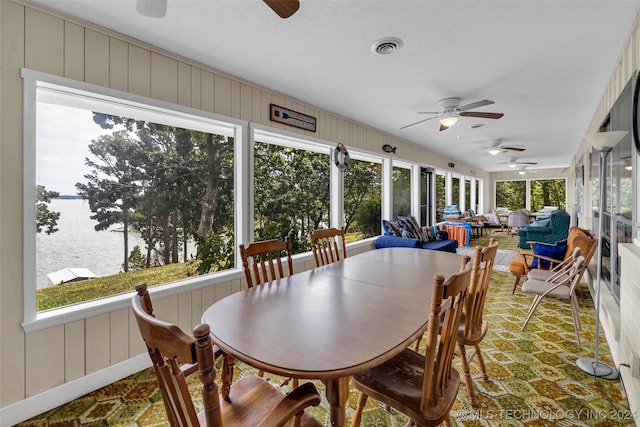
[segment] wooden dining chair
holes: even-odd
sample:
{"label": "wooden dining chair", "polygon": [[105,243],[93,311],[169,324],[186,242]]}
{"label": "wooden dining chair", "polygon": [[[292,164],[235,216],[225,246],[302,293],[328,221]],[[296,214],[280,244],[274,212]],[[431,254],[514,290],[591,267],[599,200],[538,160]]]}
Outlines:
{"label": "wooden dining chair", "polygon": [[[285,395],[281,389],[262,378],[255,376],[244,377],[236,382],[227,390],[220,393],[215,379],[216,375],[213,348],[210,336],[210,327],[206,324],[200,324],[195,327],[193,336],[187,335],[176,325],[159,320],[148,313],[144,296],[134,295],[132,299],[132,308],[142,337],[146,345],[151,358],[162,395],[170,426],[244,427],[264,427],[281,426],[293,419],[294,426],[320,427],[321,423],[302,411],[309,406],[317,406],[320,402],[320,397],[313,383],[306,383]],[[181,369],[182,364],[192,367],[199,373],[204,410],[197,414],[188,388],[185,371]]]}
{"label": "wooden dining chair", "polygon": [[360,391],[357,407],[353,417],[351,427],[360,426],[363,410],[369,396],[407,415],[412,422],[420,426],[450,425],[449,413],[456,399],[460,380],[459,374],[452,366],[459,326],[471,275],[471,263],[463,271],[452,275],[445,281],[444,277],[439,275],[435,276],[428,322],[426,351],[425,356],[409,348],[383,364],[353,376],[352,381],[353,386]]}
{"label": "wooden dining chair", "polygon": [[[140,306],[149,316],[156,317],[153,311],[153,305],[146,282],[136,284],[136,294],[138,295]],[[179,367],[185,376],[189,376],[190,375],[198,370],[198,366],[185,363]],[[229,376],[230,381],[233,377],[233,361],[229,364],[230,359],[226,358],[222,365],[222,369],[226,369]],[[217,345],[213,344],[213,356],[216,360],[219,357],[227,357]],[[228,388],[229,384],[226,384],[225,387]]]}
{"label": "wooden dining chair", "polygon": [[[476,356],[484,379],[489,380],[482,354],[479,345],[488,331],[488,322],[483,317],[484,306],[495,259],[497,254],[498,243],[495,238],[491,238],[487,247],[477,246],[474,254],[470,284],[466,299],[457,339],[458,348],[461,358],[467,392],[471,405],[475,407],[475,397],[473,383],[470,371],[470,364]],[[466,352],[466,346],[475,347],[469,356]]]}
{"label": "wooden dining chair", "polygon": [[[283,240],[274,239],[250,243],[249,245],[240,244],[239,248],[248,289],[280,278],[293,275],[292,250],[291,243],[288,236]],[[291,380],[291,378],[284,380],[281,384],[282,386],[287,385]],[[294,378],[293,383],[294,388],[298,386],[298,380]],[[264,370],[259,370],[258,375],[262,377],[264,374]],[[284,268],[282,258],[286,259],[286,269]]]}
{"label": "wooden dining chair", "polygon": [[568,301],[570,304],[577,341],[578,345],[581,345],[579,331],[581,328],[579,317],[579,305],[577,292],[577,288],[587,267],[584,256],[580,255],[576,259],[564,278],[555,277],[546,280],[528,279],[522,284],[522,292],[534,294],[535,297],[530,308],[526,319],[521,329],[523,332],[541,301],[546,297],[554,298]]}
{"label": "wooden dining chair", "polygon": [[[290,239],[287,237],[283,240],[274,239],[250,243],[249,245],[240,244],[239,248],[248,288],[255,286],[293,274],[292,251]],[[286,273],[281,259],[285,257],[287,266]]]}
{"label": "wooden dining chair", "polygon": [[344,227],[339,228],[320,229],[312,231],[309,235],[309,239],[311,246],[314,259],[315,267],[319,267],[325,265],[338,261],[347,257],[344,236]]}

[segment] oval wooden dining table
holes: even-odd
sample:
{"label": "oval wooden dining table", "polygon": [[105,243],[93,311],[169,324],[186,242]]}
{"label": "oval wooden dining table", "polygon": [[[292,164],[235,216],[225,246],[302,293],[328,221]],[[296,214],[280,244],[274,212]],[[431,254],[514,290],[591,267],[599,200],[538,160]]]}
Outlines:
{"label": "oval wooden dining table", "polygon": [[465,257],[452,253],[410,248],[385,248],[362,253],[332,264],[300,273],[233,294],[215,303],[204,312],[202,321],[210,325],[213,341],[226,353],[241,361],[270,373],[295,378],[321,380],[325,385],[326,397],[330,406],[331,426],[344,426],[350,376],[382,363],[392,358],[421,336],[427,327],[432,288],[435,274],[447,276],[459,271]]}

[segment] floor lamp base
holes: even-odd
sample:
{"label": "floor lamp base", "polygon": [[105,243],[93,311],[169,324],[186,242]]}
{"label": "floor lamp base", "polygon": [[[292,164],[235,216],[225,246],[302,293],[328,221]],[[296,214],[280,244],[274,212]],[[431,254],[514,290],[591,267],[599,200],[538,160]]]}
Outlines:
{"label": "floor lamp base", "polygon": [[588,374],[594,376],[605,379],[612,380],[617,379],[619,375],[616,369],[600,361],[596,362],[594,358],[587,358],[583,357],[576,360],[576,366]]}

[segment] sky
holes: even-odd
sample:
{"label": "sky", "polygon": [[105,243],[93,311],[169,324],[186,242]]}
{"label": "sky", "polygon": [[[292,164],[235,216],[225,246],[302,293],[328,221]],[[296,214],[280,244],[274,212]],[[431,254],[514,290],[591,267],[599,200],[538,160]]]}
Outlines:
{"label": "sky", "polygon": [[76,195],[75,183],[86,181],[82,176],[90,171],[85,165],[85,158],[91,157],[88,146],[93,140],[104,134],[110,134],[112,130],[104,130],[94,123],[91,111],[39,102],[37,111],[36,184],[45,186],[48,191],[56,191],[63,195]]}

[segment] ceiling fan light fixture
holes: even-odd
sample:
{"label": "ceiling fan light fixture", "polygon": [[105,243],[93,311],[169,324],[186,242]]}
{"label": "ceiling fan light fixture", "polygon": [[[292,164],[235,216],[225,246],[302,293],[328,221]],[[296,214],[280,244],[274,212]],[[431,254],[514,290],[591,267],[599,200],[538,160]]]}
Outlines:
{"label": "ceiling fan light fixture", "polygon": [[516,168],[517,164],[518,163],[512,162],[511,161],[508,165],[508,167],[514,169],[512,168]]}
{"label": "ceiling fan light fixture", "polygon": [[501,153],[501,149],[497,148],[491,148],[493,149],[489,149],[488,152],[490,155],[495,156]]}
{"label": "ceiling fan light fixture", "polygon": [[454,116],[447,116],[440,119],[440,124],[445,127],[450,127],[456,124],[458,120],[458,118]]}
{"label": "ceiling fan light fixture", "polygon": [[526,174],[526,171],[525,170],[522,170],[518,171],[519,176],[520,175],[522,175]]}

